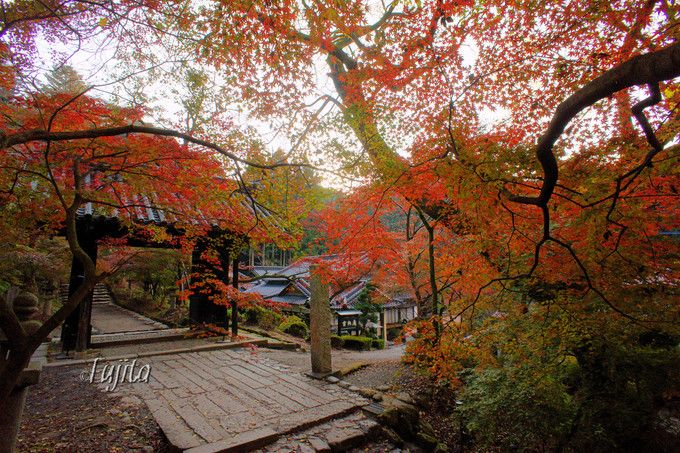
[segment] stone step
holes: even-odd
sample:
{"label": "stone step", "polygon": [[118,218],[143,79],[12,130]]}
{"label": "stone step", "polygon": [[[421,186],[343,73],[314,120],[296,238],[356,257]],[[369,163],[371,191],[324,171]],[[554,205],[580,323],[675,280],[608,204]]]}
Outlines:
{"label": "stone step", "polygon": [[[93,302],[97,302],[112,303],[112,299],[108,289],[105,285],[100,283],[93,288]],[[65,302],[68,297],[68,291],[69,287],[68,284],[63,284],[60,288],[59,292],[62,302]]]}
{"label": "stone step", "polygon": [[380,436],[382,431],[380,425],[374,420],[368,417],[363,412],[360,411],[326,422],[280,438],[275,442],[269,444],[257,451],[261,453],[271,453],[283,451],[288,451],[312,453],[340,453],[358,447],[369,442],[373,442]]}
{"label": "stone step", "polygon": [[169,329],[164,324],[163,327],[157,330],[139,331],[111,333],[92,335],[92,346],[95,348],[100,348],[117,346],[135,344],[147,344],[157,342],[164,342],[184,339],[189,332],[189,328],[181,328]]}

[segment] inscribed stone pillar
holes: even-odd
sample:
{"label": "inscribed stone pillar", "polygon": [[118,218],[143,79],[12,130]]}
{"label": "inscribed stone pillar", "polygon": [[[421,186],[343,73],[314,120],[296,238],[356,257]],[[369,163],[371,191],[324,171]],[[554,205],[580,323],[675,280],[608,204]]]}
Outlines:
{"label": "inscribed stone pillar", "polygon": [[310,324],[312,374],[321,375],[332,373],[330,331],[332,314],[330,309],[329,292],[328,285],[323,283],[315,265],[310,268],[311,287],[310,308]]}

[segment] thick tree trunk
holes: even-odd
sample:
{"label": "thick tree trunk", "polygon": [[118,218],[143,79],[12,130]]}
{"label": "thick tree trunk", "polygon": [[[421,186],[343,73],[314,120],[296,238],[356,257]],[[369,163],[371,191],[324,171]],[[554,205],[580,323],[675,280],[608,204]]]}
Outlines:
{"label": "thick tree trunk", "polygon": [[[14,391],[19,378],[23,370],[25,369],[29,362],[33,351],[23,347],[18,349],[11,349],[8,356],[0,362],[0,401],[5,402]],[[3,408],[0,413],[4,412]]]}
{"label": "thick tree trunk", "polygon": [[16,450],[16,443],[18,435],[27,392],[27,387],[13,389],[8,397],[3,401],[3,409],[0,413],[0,452],[14,453]]}

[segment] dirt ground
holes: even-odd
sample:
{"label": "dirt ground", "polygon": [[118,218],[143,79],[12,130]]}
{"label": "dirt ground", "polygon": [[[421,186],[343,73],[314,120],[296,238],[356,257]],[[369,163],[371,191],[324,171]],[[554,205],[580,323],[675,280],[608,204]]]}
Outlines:
{"label": "dirt ground", "polygon": [[129,397],[114,396],[99,389],[93,384],[80,380],[81,366],[44,368],[39,384],[29,389],[19,435],[17,452],[80,452],[85,453],[108,452],[166,452],[167,447],[161,431],[143,402]]}

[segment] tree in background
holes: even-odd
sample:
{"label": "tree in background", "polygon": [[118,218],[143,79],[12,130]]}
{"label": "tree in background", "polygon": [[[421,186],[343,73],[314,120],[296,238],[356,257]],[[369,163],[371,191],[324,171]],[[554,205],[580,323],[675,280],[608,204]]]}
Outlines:
{"label": "tree in background", "polygon": [[359,318],[359,322],[361,326],[361,335],[366,335],[370,333],[367,324],[370,322],[374,324],[378,323],[380,313],[382,309],[381,304],[373,301],[372,293],[376,290],[376,284],[368,283],[363,288],[357,298],[357,300],[354,305],[354,309],[361,311]]}

